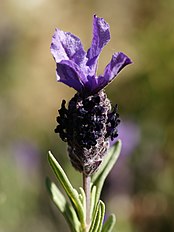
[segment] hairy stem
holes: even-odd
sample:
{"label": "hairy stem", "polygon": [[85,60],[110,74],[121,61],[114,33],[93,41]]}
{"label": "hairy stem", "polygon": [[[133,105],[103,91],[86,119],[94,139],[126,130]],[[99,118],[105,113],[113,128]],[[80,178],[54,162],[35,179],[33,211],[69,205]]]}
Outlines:
{"label": "hairy stem", "polygon": [[86,232],[90,231],[89,230],[90,225],[91,221],[90,216],[90,185],[91,177],[89,176],[85,176],[87,175],[83,174],[83,188],[85,192],[86,198]]}

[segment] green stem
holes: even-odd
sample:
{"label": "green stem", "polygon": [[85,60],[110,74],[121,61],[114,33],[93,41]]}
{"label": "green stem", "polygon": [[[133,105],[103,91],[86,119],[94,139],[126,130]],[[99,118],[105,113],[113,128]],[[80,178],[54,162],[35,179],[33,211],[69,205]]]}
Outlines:
{"label": "green stem", "polygon": [[85,176],[87,175],[83,174],[83,188],[85,192],[86,198],[86,232],[88,232],[90,227],[91,220],[90,215],[90,185],[91,177],[89,176]]}

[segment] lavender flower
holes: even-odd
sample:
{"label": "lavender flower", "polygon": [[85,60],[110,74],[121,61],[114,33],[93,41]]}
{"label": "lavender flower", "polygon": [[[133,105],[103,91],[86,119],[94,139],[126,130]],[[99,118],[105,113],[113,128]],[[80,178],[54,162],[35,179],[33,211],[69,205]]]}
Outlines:
{"label": "lavender flower", "polygon": [[109,26],[103,18],[98,18],[95,14],[93,21],[93,37],[91,47],[85,52],[79,38],[68,32],[64,32],[58,29],[56,29],[52,39],[51,48],[51,52],[56,62],[57,67],[56,69],[57,81],[62,82],[70,87],[74,88],[77,92],[73,98],[69,101],[68,108],[65,107],[65,100],[62,101],[62,105],[57,118],[58,125],[54,131],[59,134],[62,140],[68,143],[68,150],[70,159],[73,166],[78,170],[88,176],[94,173],[98,168],[109,146],[109,139],[113,140],[117,135],[117,126],[119,122],[119,118],[116,105],[112,111],[111,103],[104,92],[104,87],[108,85],[126,65],[132,63],[130,59],[122,52],[114,53],[110,62],[106,67],[103,75],[96,76],[98,58],[103,48],[108,42],[110,39],[110,35]]}

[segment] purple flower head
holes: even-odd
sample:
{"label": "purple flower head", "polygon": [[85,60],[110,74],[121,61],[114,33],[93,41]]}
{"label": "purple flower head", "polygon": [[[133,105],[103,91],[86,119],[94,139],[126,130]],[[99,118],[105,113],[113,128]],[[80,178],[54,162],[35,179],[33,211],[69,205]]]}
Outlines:
{"label": "purple flower head", "polygon": [[71,163],[77,170],[88,176],[92,175],[99,167],[109,147],[109,140],[113,141],[118,136],[117,127],[120,121],[116,106],[112,107],[111,103],[103,89],[110,82],[114,79],[124,66],[131,63],[131,60],[124,54],[122,52],[114,53],[110,62],[106,67],[103,75],[96,76],[98,58],[103,48],[108,42],[110,38],[109,26],[104,19],[94,16],[93,23],[93,37],[91,47],[85,52],[79,38],[68,32],[64,32],[56,28],[51,45],[51,51],[57,65],[56,73],[57,75],[57,80],[71,87],[78,91],[69,102],[67,108],[65,99],[62,102],[61,109],[58,110],[59,114],[56,120],[58,124],[55,129],[55,133],[58,133],[61,139],[68,144],[68,152]]}
{"label": "purple flower head", "polygon": [[101,19],[94,14],[93,23],[93,37],[91,46],[86,53],[81,42],[79,38],[69,32],[65,32],[59,29],[56,29],[52,39],[51,48],[51,52],[56,62],[57,67],[56,69],[57,81],[62,82],[68,86],[73,88],[83,95],[88,95],[97,93],[110,83],[125,66],[132,63],[130,59],[122,52],[114,53],[110,62],[106,67],[103,75],[96,76],[98,58],[104,46],[108,43],[110,39],[110,35],[109,26],[102,17]]}

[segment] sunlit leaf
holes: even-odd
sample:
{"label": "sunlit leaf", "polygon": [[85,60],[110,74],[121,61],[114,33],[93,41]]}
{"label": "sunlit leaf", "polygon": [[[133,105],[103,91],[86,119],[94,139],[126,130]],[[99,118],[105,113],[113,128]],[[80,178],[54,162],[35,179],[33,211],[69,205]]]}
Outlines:
{"label": "sunlit leaf", "polygon": [[83,188],[82,187],[78,188],[80,189],[80,194],[79,194],[83,209],[85,219],[86,217],[86,196]]}
{"label": "sunlit leaf", "polygon": [[91,188],[91,194],[90,209],[90,213],[91,219],[94,213],[95,206],[97,205],[96,198],[96,186],[92,185],[94,186]]}
{"label": "sunlit leaf", "polygon": [[105,205],[101,200],[100,202],[100,208],[101,214],[99,219],[97,220],[99,220],[98,227],[97,231],[95,232],[101,232],[104,218],[105,214]]}
{"label": "sunlit leaf", "polygon": [[98,204],[96,206],[94,214],[92,218],[91,226],[90,227],[89,232],[100,232],[102,227],[103,219],[104,219],[105,207],[104,203],[100,200]]}
{"label": "sunlit leaf", "polygon": [[58,162],[54,157],[50,151],[49,150],[48,159],[48,160],[57,178],[61,184],[64,189],[70,200],[73,204],[76,210],[80,221],[83,229],[84,227],[85,229],[85,215],[81,201],[80,201],[78,192],[72,186],[67,176],[62,168]]}
{"label": "sunlit leaf", "polygon": [[69,225],[71,231],[74,232],[80,232],[80,223],[78,219],[77,215],[74,209],[67,201],[63,195],[54,183],[49,180],[49,178],[47,178],[46,181],[46,185],[49,192],[52,200],[58,208],[65,218],[67,222]]}

